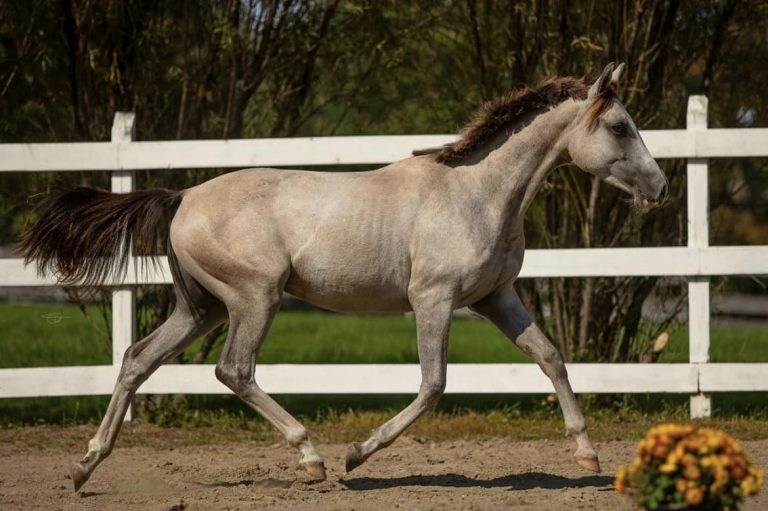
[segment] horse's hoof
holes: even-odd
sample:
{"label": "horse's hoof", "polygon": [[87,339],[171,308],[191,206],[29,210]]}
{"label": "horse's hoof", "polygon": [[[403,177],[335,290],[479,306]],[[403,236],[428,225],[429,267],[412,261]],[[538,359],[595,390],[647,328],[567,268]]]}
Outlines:
{"label": "horse's hoof", "polygon": [[601,471],[599,461],[597,457],[576,457],[577,464],[586,469],[596,473],[600,473]]}
{"label": "horse's hoof", "polygon": [[88,479],[88,476],[81,466],[78,464],[73,464],[71,467],[70,474],[74,487],[74,491],[77,492],[85,483]]}
{"label": "horse's hoof", "polygon": [[320,462],[311,462],[303,463],[302,466],[311,477],[313,481],[324,481],[326,478],[326,472],[324,464],[321,460]]}
{"label": "horse's hoof", "polygon": [[350,445],[347,452],[346,457],[346,472],[349,473],[350,472],[362,464],[364,461],[361,450],[361,445],[355,442]]}

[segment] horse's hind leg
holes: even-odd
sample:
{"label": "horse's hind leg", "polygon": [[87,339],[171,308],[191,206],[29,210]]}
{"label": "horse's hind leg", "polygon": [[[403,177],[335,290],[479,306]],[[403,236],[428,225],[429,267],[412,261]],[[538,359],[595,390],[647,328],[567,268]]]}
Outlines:
{"label": "horse's hind leg", "polygon": [[183,294],[177,289],[177,302],[175,310],[167,320],[149,335],[126,350],[120,372],[107,411],[95,436],[90,440],[87,453],[82,460],[72,466],[71,475],[76,492],[86,482],[98,464],[110,454],[123,422],[125,414],[137,389],[159,366],[179,353],[196,338],[204,334],[223,321],[226,317],[226,311],[223,304],[184,275],[186,288]]}
{"label": "horse's hind leg", "polygon": [[230,329],[221,357],[216,367],[217,378],[266,419],[282,433],[290,444],[299,450],[301,454],[300,463],[315,480],[324,480],[326,476],[323,460],[316,450],[305,427],[301,424],[259,387],[255,380],[255,364],[256,358],[273,318],[279,307],[280,293],[279,285],[268,289],[249,290],[248,296],[227,303],[230,315]]}

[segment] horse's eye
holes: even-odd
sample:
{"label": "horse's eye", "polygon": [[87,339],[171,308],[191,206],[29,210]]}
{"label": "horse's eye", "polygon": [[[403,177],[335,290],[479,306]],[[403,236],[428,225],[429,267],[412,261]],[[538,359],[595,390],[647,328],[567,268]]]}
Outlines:
{"label": "horse's eye", "polygon": [[610,129],[616,136],[621,137],[625,136],[627,133],[628,126],[623,120],[612,125]]}

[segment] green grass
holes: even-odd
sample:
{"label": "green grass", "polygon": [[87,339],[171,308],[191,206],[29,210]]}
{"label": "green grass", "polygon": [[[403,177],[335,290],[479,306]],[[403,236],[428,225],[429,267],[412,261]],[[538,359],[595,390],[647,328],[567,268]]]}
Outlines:
{"label": "green grass", "polygon": [[[259,364],[281,363],[418,363],[415,322],[412,316],[361,316],[339,315],[310,311],[282,311],[276,317],[259,355]],[[470,362],[528,362],[528,358],[488,322],[470,318],[455,318],[451,330],[449,348],[449,361],[457,363]],[[218,359],[221,345],[209,355],[208,361],[213,363]],[[193,344],[192,351],[198,346]]]}
{"label": "green grass", "polygon": [[90,365],[111,364],[111,344],[105,333],[106,328],[97,307],[86,307],[87,318],[76,305],[68,304],[44,304],[0,303],[0,368],[46,366]]}
{"label": "green grass", "polygon": [[[282,311],[276,318],[259,357],[261,363],[417,363],[414,319],[408,316],[348,316],[306,311]],[[111,362],[111,348],[104,334],[106,327],[96,307],[88,307],[89,320],[73,304],[34,304],[0,303],[0,367],[20,367],[107,364]],[[108,402],[107,395],[64,398],[0,399],[0,425],[47,423],[62,424],[98,421]],[[472,318],[456,318],[453,323],[449,348],[449,362],[500,362],[523,363],[531,361],[487,322]],[[224,417],[250,417],[254,414],[234,396],[187,396],[181,403],[165,399],[160,407],[148,407],[148,416],[153,422],[171,425],[221,423]],[[316,417],[348,410],[363,412],[395,411],[406,405],[413,397],[408,395],[366,396],[362,395],[284,396],[275,397],[293,413],[307,417]],[[511,416],[518,414],[559,420],[559,411],[540,396],[496,395],[447,395],[441,402],[440,410],[445,413],[502,411]],[[768,361],[768,329],[753,327],[717,327],[712,328],[712,358],[714,362],[749,362]],[[673,409],[685,414],[687,396],[604,396],[593,400],[592,413],[599,413],[609,402],[611,411],[626,406],[641,414],[670,414]],[[764,393],[715,394],[714,403],[716,413],[728,416],[746,415],[768,418],[768,404]],[[687,329],[674,330],[660,360],[664,362],[685,362],[688,358]],[[218,358],[219,346],[206,361],[212,364]],[[187,352],[194,353],[199,341]]]}
{"label": "green grass", "polygon": [[[292,310],[279,312],[259,355],[259,363],[414,363],[418,361],[415,337],[415,323],[412,316],[356,316]],[[70,304],[34,304],[0,303],[0,367],[18,367],[109,364],[111,360],[111,347],[105,335],[106,327],[96,307],[87,307],[88,319],[84,316],[77,306]],[[473,318],[455,318],[452,324],[449,347],[449,361],[453,363],[525,363],[531,360],[503,336],[488,322]],[[757,327],[730,327],[714,326],[712,330],[712,362],[768,362],[768,329]],[[688,335],[685,326],[671,330],[671,338],[661,357],[660,362],[686,362],[688,358]],[[208,357],[208,362],[216,362],[221,349],[219,345]],[[191,346],[187,353],[196,352],[199,341]]]}
{"label": "green grass", "polygon": [[[712,362],[768,362],[768,328],[756,326],[722,326],[716,325],[711,328],[711,346],[710,353]],[[671,331],[670,341],[660,357],[660,362],[688,362],[688,330],[684,326]]]}

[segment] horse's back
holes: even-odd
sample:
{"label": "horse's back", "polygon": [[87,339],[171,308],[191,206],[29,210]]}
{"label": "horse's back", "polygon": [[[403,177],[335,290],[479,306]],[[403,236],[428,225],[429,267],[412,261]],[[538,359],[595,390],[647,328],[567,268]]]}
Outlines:
{"label": "horse's back", "polygon": [[285,290],[307,301],[330,309],[354,312],[394,312],[408,309],[409,249],[410,231],[418,202],[418,187],[409,187],[402,177],[383,171],[351,173],[310,172],[267,169],[251,169],[223,175],[186,191],[171,228],[172,242],[182,264],[188,262],[194,274],[215,269],[217,279],[235,286],[244,279],[274,278],[285,275]]}

